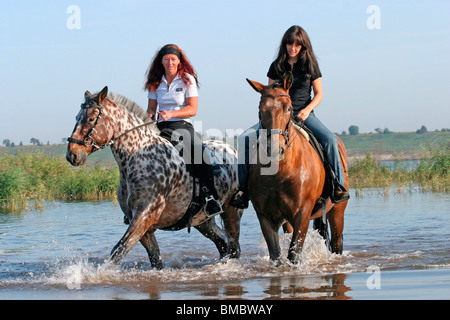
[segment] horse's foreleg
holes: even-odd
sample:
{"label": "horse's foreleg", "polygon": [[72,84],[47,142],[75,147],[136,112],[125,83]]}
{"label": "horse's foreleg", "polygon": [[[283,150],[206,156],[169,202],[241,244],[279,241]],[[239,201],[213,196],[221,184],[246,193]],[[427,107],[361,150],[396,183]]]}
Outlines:
{"label": "horse's foreleg", "polygon": [[129,251],[142,237],[146,233],[149,228],[157,222],[164,208],[162,196],[159,196],[154,202],[150,203],[142,201],[138,202],[133,211],[133,217],[127,230],[124,235],[111,252],[110,260],[114,263],[116,263],[122,259]]}
{"label": "horse's foreleg", "polygon": [[291,223],[293,227],[293,231],[290,245],[288,253],[288,260],[293,263],[297,263],[299,254],[301,252],[306,235],[309,225],[311,212],[312,208],[307,207],[303,207],[297,215],[296,215]]}
{"label": "horse's foreleg", "polygon": [[224,232],[217,226],[214,219],[212,218],[201,224],[195,227],[198,231],[206,237],[214,242],[216,246],[219,251],[220,257],[221,258],[225,257],[228,251],[228,246],[226,236]]}
{"label": "horse's foreleg", "polygon": [[260,224],[263,235],[267,244],[270,258],[273,261],[279,261],[280,257],[281,251],[279,243],[278,229],[271,223],[271,221],[261,214],[257,214]]}
{"label": "horse's foreleg", "polygon": [[337,204],[327,213],[329,224],[330,222],[331,239],[330,244],[332,253],[342,254],[343,250],[343,239],[344,217],[344,213],[347,203],[348,202],[342,202]]}
{"label": "horse's foreleg", "polygon": [[231,258],[239,258],[241,250],[240,249],[239,239],[240,235],[240,221],[242,216],[243,210],[231,206],[227,206],[226,210],[221,216],[224,226],[225,232],[227,233],[228,243],[228,250],[227,255]]}
{"label": "horse's foreleg", "polygon": [[154,232],[150,231],[147,231],[142,237],[140,240],[141,243],[145,248],[148,254],[152,267],[158,269],[162,269],[163,267],[162,260],[161,262],[160,256],[160,252],[158,244],[155,237]]}

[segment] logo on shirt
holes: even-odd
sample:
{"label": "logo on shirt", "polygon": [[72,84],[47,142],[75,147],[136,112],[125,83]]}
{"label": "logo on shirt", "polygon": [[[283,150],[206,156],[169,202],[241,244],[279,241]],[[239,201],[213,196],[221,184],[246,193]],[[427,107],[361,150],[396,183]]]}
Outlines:
{"label": "logo on shirt", "polygon": [[176,92],[182,92],[183,90],[183,88],[176,88]]}

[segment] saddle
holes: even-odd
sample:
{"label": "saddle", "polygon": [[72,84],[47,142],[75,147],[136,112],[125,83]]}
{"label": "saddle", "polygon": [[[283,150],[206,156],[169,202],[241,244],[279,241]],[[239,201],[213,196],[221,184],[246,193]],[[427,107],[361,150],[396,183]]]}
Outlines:
{"label": "saddle", "polygon": [[[171,231],[177,231],[187,227],[189,234],[193,217],[203,209],[208,217],[211,218],[223,212],[222,206],[219,203],[218,206],[212,214],[209,214],[208,206],[217,203],[218,195],[214,185],[214,176],[218,175],[221,170],[215,161],[214,155],[210,154],[209,164],[202,163],[201,165],[192,164],[187,166],[187,170],[193,179],[193,188],[191,201],[186,211],[181,219],[172,226],[161,228],[162,230]],[[205,144],[202,144],[202,154],[205,155]],[[182,156],[181,151],[180,154]]]}

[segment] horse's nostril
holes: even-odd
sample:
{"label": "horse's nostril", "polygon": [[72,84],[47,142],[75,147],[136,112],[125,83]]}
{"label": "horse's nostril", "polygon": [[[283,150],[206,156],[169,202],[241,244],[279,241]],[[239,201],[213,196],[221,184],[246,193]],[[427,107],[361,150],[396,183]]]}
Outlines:
{"label": "horse's nostril", "polygon": [[78,154],[75,152],[68,151],[66,154],[66,160],[71,164],[74,166],[78,166],[82,165],[86,162],[87,156],[85,153],[82,153]]}
{"label": "horse's nostril", "polygon": [[76,160],[76,155],[70,152],[67,152],[66,155],[66,160],[71,163],[72,163],[75,158]]}

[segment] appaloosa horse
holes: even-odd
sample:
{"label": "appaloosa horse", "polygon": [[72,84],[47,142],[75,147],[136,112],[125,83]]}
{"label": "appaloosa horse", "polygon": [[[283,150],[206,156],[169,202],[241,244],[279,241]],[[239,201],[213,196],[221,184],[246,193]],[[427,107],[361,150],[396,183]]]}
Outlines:
{"label": "appaloosa horse", "polygon": [[[276,158],[272,153],[271,160],[277,162],[277,166],[270,165],[278,169],[271,174],[261,174],[262,170],[268,168],[259,161],[249,167],[249,196],[256,211],[269,252],[271,260],[280,262],[280,251],[278,231],[281,225],[287,222],[294,228],[288,254],[288,258],[291,262],[296,263],[304,242],[310,219],[316,219],[314,224],[324,236],[324,228],[328,228],[327,224],[322,222],[322,209],[313,211],[316,201],[322,195],[326,178],[326,172],[323,164],[318,154],[304,136],[300,134],[292,123],[293,110],[290,97],[288,93],[291,84],[287,78],[278,88],[277,85],[267,86],[247,79],[251,86],[262,95],[259,107],[261,125],[268,135],[267,147],[271,147],[269,152],[275,152]],[[326,217],[330,225],[331,235],[331,250],[335,253],[342,253],[343,247],[343,236],[344,211],[347,205],[347,201],[334,204],[328,199],[326,203]],[[348,191],[348,177],[346,153],[343,143],[339,139],[339,147],[344,174],[345,187]]]}
{"label": "appaloosa horse", "polygon": [[[154,233],[158,229],[168,228],[176,224],[184,215],[192,199],[193,179],[187,171],[184,159],[170,142],[159,136],[159,132],[155,124],[149,122],[149,117],[138,105],[124,97],[113,94],[108,95],[108,90],[106,86],[99,94],[85,93],[85,100],[76,118],[76,125],[70,138],[66,158],[74,166],[83,165],[91,153],[99,149],[110,146],[120,171],[120,181],[118,191],[118,199],[122,210],[130,222],[127,231],[111,252],[110,260],[115,263],[125,256],[130,249],[139,241],[146,248],[152,267],[162,268],[159,249]],[[222,159],[216,158],[220,171],[214,180],[216,189],[225,211],[221,216],[225,231],[217,226],[214,219],[208,217],[202,210],[192,218],[191,224],[204,235],[213,241],[218,249],[221,257],[227,256],[238,259],[240,252],[239,241],[241,210],[228,205],[229,199],[237,189],[236,151],[230,146],[219,141],[207,141],[207,148],[215,150],[216,155],[220,155]]]}

